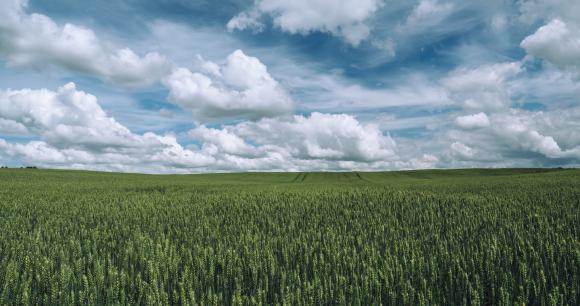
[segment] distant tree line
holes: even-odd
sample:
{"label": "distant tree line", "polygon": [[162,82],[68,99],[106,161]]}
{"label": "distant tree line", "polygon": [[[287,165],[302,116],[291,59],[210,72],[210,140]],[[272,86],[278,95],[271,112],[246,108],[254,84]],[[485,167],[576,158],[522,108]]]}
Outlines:
{"label": "distant tree line", "polygon": [[[35,166],[27,166],[25,167],[18,167],[21,169],[39,169]],[[0,169],[9,169],[9,167],[7,166],[1,166]]]}

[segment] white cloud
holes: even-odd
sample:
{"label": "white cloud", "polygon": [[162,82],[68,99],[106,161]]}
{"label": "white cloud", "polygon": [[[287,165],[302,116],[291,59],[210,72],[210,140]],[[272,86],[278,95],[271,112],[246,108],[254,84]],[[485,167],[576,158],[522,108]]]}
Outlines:
{"label": "white cloud", "polygon": [[545,135],[537,129],[536,123],[537,117],[522,111],[512,110],[509,113],[496,115],[493,119],[492,130],[494,134],[502,140],[504,144],[524,150],[539,153],[549,158],[564,158],[569,157],[580,158],[580,144],[575,147],[568,149],[562,149],[552,136]]}
{"label": "white cloud", "polygon": [[440,23],[452,13],[454,9],[454,5],[449,2],[442,2],[435,0],[421,0],[415,7],[406,19],[405,23],[398,26],[397,30],[404,33],[409,33],[407,32],[416,33],[423,32],[431,27]]}
{"label": "white cloud", "polygon": [[580,104],[577,104],[576,107],[568,108],[564,108],[548,112],[542,112],[535,116],[534,124],[536,129],[544,132],[552,136],[557,141],[559,145],[565,148],[572,148],[580,145],[580,125]]}
{"label": "white cloud", "polygon": [[400,162],[396,163],[398,168],[403,169],[427,169],[436,168],[440,161],[435,155],[429,154],[424,154],[418,158],[413,158],[406,162]]}
{"label": "white cloud", "polygon": [[202,68],[206,69],[206,74],[191,71],[185,68],[175,69],[173,73],[164,79],[163,83],[170,91],[169,99],[178,105],[193,112],[194,117],[200,121],[207,121],[213,119],[231,117],[256,119],[262,117],[268,117],[291,113],[295,104],[278,82],[272,78],[268,72],[267,67],[256,58],[245,55],[240,49],[229,55],[225,63],[221,66],[211,62],[202,62]]}
{"label": "white cloud", "polygon": [[397,46],[393,39],[392,38],[388,38],[386,39],[381,39],[383,40],[376,39],[371,41],[371,44],[375,47],[383,51],[386,58],[390,59],[394,58],[397,54]]}
{"label": "white cloud", "polygon": [[96,97],[77,90],[74,83],[69,83],[55,92],[48,90],[33,90],[29,89],[0,91],[0,118],[6,124],[20,127],[21,132],[28,131],[39,135],[55,144],[72,144],[90,147],[113,146],[124,147],[146,142],[144,138],[138,138],[127,129],[105,113],[98,103]]}
{"label": "white cloud", "polygon": [[248,12],[243,12],[228,21],[227,26],[228,31],[238,30],[243,30],[250,29],[256,32],[261,32],[264,28],[264,24],[259,21],[260,15],[257,10],[253,10]]}
{"label": "white cloud", "polygon": [[460,116],[456,118],[455,122],[457,126],[463,129],[475,129],[489,127],[490,123],[489,119],[485,113],[481,112],[476,114],[464,116]]}
{"label": "white cloud", "polygon": [[445,78],[441,82],[444,87],[448,90],[449,96],[461,103],[467,108],[475,110],[488,110],[493,111],[507,107],[511,102],[511,93],[507,82],[522,72],[521,64],[517,62],[509,62],[489,65],[484,65],[474,68],[468,68],[462,67],[453,71]]}
{"label": "white cloud", "polygon": [[23,134],[28,132],[28,129],[21,123],[11,120],[0,118],[0,133],[7,134]]}
{"label": "white cloud", "polygon": [[167,73],[170,67],[165,58],[157,53],[148,53],[141,57],[128,48],[118,49],[100,40],[92,30],[72,24],[59,25],[45,15],[25,13],[27,2],[20,0],[11,0],[0,3],[0,56],[4,57],[9,65],[22,66],[27,66],[39,69],[54,65],[78,72],[93,75],[104,80],[123,86],[141,86],[151,84]]}
{"label": "white cloud", "polygon": [[[0,138],[0,147],[9,155],[18,155],[19,158],[26,160],[34,160],[35,162],[48,163],[64,163],[69,160],[65,154],[57,149],[50,146],[47,143],[39,141],[32,141],[25,145],[21,144],[10,144]],[[88,162],[92,162],[94,160],[83,155],[81,158]],[[68,153],[74,154],[76,151],[69,150]]]}
{"label": "white cloud", "polygon": [[286,32],[293,34],[307,34],[314,31],[319,31],[341,37],[354,46],[358,45],[369,36],[371,30],[367,24],[367,20],[379,9],[383,2],[379,0],[346,0],[338,2],[334,0],[296,0],[292,1],[276,0],[257,0],[251,9],[234,17],[229,21],[227,26],[229,30],[259,29],[264,26],[259,19],[264,15],[270,16],[277,27]]}
{"label": "white cloud", "polygon": [[[70,83],[54,91],[45,89],[35,90],[29,89],[0,91],[0,121],[2,128],[11,127],[30,141],[24,142],[10,142],[0,138],[0,156],[18,161],[23,164],[43,167],[122,171],[127,172],[192,172],[246,170],[335,170],[354,165],[358,169],[383,169],[405,164],[396,154],[396,144],[391,137],[382,133],[376,125],[362,124],[352,116],[315,113],[309,116],[297,116],[265,118],[255,122],[249,121],[227,126],[220,129],[200,126],[190,131],[188,135],[201,144],[199,148],[195,146],[183,147],[174,135],[158,135],[153,133],[135,134],[107,114],[100,106],[96,97],[76,89],[75,84]],[[241,86],[245,86],[241,79],[237,81]]]}
{"label": "white cloud", "polygon": [[395,167],[403,167],[397,154],[395,141],[389,136],[384,134],[374,125],[360,123],[354,117],[343,114],[338,115],[314,113],[308,117],[299,115],[288,117],[265,118],[255,122],[243,122],[218,129],[201,126],[190,131],[189,136],[202,143],[201,152],[215,157],[217,161],[214,167],[221,169],[256,170],[328,170],[351,169],[387,169]]}
{"label": "white cloud", "polygon": [[257,122],[247,122],[239,124],[236,128],[237,133],[261,145],[275,145],[283,148],[296,158],[307,159],[320,159],[354,161],[372,161],[396,159],[396,144],[390,136],[384,136],[377,126],[369,124],[363,125],[350,115],[342,114],[337,115],[317,113],[313,113],[308,117],[297,115],[289,118],[263,119]]}
{"label": "white cloud", "polygon": [[504,63],[488,65],[484,65],[474,68],[465,68],[463,67],[451,72],[443,81],[443,85],[453,91],[471,91],[494,90],[503,85],[506,80],[516,75],[522,71],[520,64],[516,62],[507,62],[509,63]]}
{"label": "white cloud", "polygon": [[[269,118],[215,128],[199,126],[188,133],[200,146],[183,147],[173,135],[162,136],[151,133],[140,135],[133,133],[105,113],[98,104],[95,97],[77,90],[72,83],[54,92],[47,90],[8,90],[0,94],[0,119],[22,125],[27,133],[40,138],[26,143],[10,143],[0,139],[0,155],[20,161],[24,164],[45,167],[146,172],[189,172],[247,170],[359,170],[429,168],[453,164],[453,159],[463,166],[471,166],[478,163],[513,161],[515,156],[525,156],[536,152],[547,159],[580,158],[579,138],[565,131],[571,126],[566,122],[578,119],[580,112],[565,112],[571,116],[559,121],[563,114],[522,111],[506,108],[488,114],[480,113],[458,117],[458,126],[464,129],[451,131],[448,145],[451,164],[443,164],[436,153],[424,155],[425,149],[414,151],[399,147],[391,137],[383,133],[376,125],[362,123],[351,115],[314,113],[309,116],[293,116]],[[407,140],[408,145],[417,146],[417,140]]]}
{"label": "white cloud", "polygon": [[522,41],[521,45],[529,54],[543,59],[553,64],[563,70],[572,70],[580,74],[580,26],[569,24],[559,19],[555,19],[541,27],[533,34],[527,37]]}
{"label": "white cloud", "polygon": [[[259,155],[258,149],[250,145],[243,139],[237,135],[224,129],[218,129],[208,128],[202,125],[190,131],[189,135],[194,138],[203,142],[205,146],[212,145],[210,146],[215,146],[215,150],[228,154],[242,156],[254,156]],[[206,150],[213,150],[213,148],[206,148]]]}
{"label": "white cloud", "polygon": [[36,90],[29,89],[0,91],[0,121],[3,126],[18,127],[17,131],[24,136],[38,137],[42,140],[35,140],[24,143],[9,143],[4,140],[0,142],[3,154],[16,158],[27,163],[42,166],[62,168],[81,168],[85,169],[154,172],[162,172],[182,169],[191,169],[208,166],[216,161],[213,157],[184,148],[178,144],[175,136],[169,135],[161,136],[153,133],[135,134],[107,114],[99,105],[95,96],[77,90],[75,84],[70,83],[53,92],[46,89]]}
{"label": "white cloud", "polygon": [[27,143],[9,143],[0,138],[0,154],[16,159],[23,164],[49,168],[80,169],[107,171],[156,173],[188,173],[194,171],[201,171],[207,167],[215,164],[216,160],[212,157],[191,150],[185,149],[176,142],[174,137],[157,137],[164,142],[163,146],[146,150],[121,150],[117,148],[111,148],[105,151],[92,151],[85,148],[57,147],[43,141],[31,141]]}
{"label": "white cloud", "polygon": [[[0,134],[18,135],[17,140],[0,140],[0,155],[48,166],[154,172],[229,170],[307,170],[427,168],[436,166],[486,164],[509,165],[515,160],[528,160],[523,165],[548,165],[564,159],[580,159],[579,111],[577,107],[578,83],[568,71],[578,71],[577,52],[579,23],[562,9],[546,9],[539,18],[545,25],[520,43],[529,54],[550,63],[540,71],[527,60],[478,66],[468,64],[451,72],[439,82],[430,71],[424,73],[403,69],[403,75],[378,77],[370,75],[364,85],[340,70],[327,71],[327,63],[299,62],[286,50],[279,59],[267,48],[254,48],[252,54],[273,65],[268,68],[257,59],[236,51],[222,61],[218,61],[239,46],[238,36],[217,36],[218,30],[154,22],[152,38],[140,45],[160,44],[159,50],[181,64],[191,61],[191,52],[210,55],[213,61],[201,60],[195,68],[178,68],[163,78],[172,102],[188,111],[183,116],[190,120],[189,110],[200,124],[186,135],[135,134],[119,122],[131,122],[114,103],[110,105],[118,121],[100,107],[94,97],[68,85],[58,90],[9,90],[0,92]],[[409,16],[383,23],[369,34],[376,10],[364,5],[382,1],[363,1],[360,17],[332,19],[341,14],[356,14],[353,8],[343,12],[344,6],[331,7],[336,11],[320,8],[332,1],[290,1],[257,0],[253,8],[232,19],[228,28],[262,30],[270,17],[276,27],[286,32],[302,34],[319,31],[340,37],[355,45],[366,38],[388,58],[419,52],[419,47],[481,26],[483,21],[510,36],[522,26],[501,11],[492,9],[472,15],[473,6],[450,0],[420,0],[409,3],[392,3],[379,14],[386,20],[396,13],[410,12]],[[150,73],[147,56],[139,56],[130,50],[117,48],[100,39],[91,30],[73,25],[58,24],[45,16],[24,13],[23,1],[7,0],[0,5],[0,55],[11,65],[24,65],[40,68],[53,65],[96,76],[121,85],[141,85],[153,82],[163,73]],[[489,54],[489,49],[497,50],[495,46],[459,52],[467,64],[497,57]],[[353,71],[363,71],[381,61],[365,52],[351,64]],[[149,119],[162,114],[167,129],[179,112],[165,110],[148,112]],[[207,123],[225,118],[256,120],[217,127]],[[297,108],[313,115],[291,116],[294,104],[285,87],[302,102]],[[182,146],[177,139],[188,136],[194,139],[194,145]],[[396,142],[384,131],[401,130]],[[545,0],[546,3],[571,5],[574,1]],[[434,45],[441,54],[458,54]],[[29,32],[34,32],[40,38],[36,42]],[[333,115],[315,112],[351,113]],[[529,107],[543,111],[523,111]]]}
{"label": "white cloud", "polygon": [[580,15],[580,2],[576,0],[521,0],[517,2],[520,13],[519,20],[525,23],[531,24],[539,20],[542,21],[550,20],[558,18],[563,19],[569,22],[580,24],[580,20],[578,18]]}
{"label": "white cloud", "polygon": [[339,75],[326,75],[313,72],[303,77],[294,77],[286,81],[289,87],[301,92],[303,96],[301,100],[309,101],[299,106],[304,109],[322,112],[355,112],[373,110],[388,107],[394,107],[425,106],[430,107],[454,104],[455,102],[449,98],[447,91],[438,84],[422,76],[397,76],[400,81],[389,87],[383,86],[371,88],[357,84]]}
{"label": "white cloud", "polygon": [[[574,122],[580,112],[574,108],[566,105],[571,98],[565,97],[572,92],[578,92],[577,88],[567,83],[565,75],[552,71],[544,71],[536,76],[531,77],[523,73],[522,63],[517,62],[485,65],[474,68],[460,68],[450,73],[441,83],[449,90],[449,95],[463,106],[462,114],[454,119],[458,129],[452,129],[446,132],[447,140],[451,143],[448,155],[452,164],[459,161],[461,166],[472,166],[474,162],[504,166],[533,164],[542,165],[550,160],[556,164],[563,159],[580,159],[580,138],[571,135],[576,128]],[[530,111],[519,109],[521,104],[517,96],[534,97],[544,104],[552,103],[554,110],[538,111]],[[558,106],[559,100],[550,101],[561,94],[567,102]],[[563,106],[566,110],[556,110]],[[481,111],[474,114],[474,110]]]}
{"label": "white cloud", "polygon": [[472,148],[460,142],[453,142],[450,147],[451,149],[452,155],[460,159],[461,160],[469,160],[473,159],[476,153],[476,151]]}
{"label": "white cloud", "polygon": [[476,130],[463,128],[463,130],[450,132],[451,138],[454,142],[451,146],[451,155],[460,160],[479,160],[498,161],[526,156],[530,153],[536,153],[547,159],[554,159],[571,158],[580,159],[580,143],[577,139],[571,142],[567,141],[567,147],[562,147],[553,136],[562,136],[557,131],[561,126],[566,129],[572,128],[570,123],[562,123],[557,127],[551,127],[545,123],[555,114],[547,114],[540,112],[531,112],[514,109],[509,109],[489,115],[488,124],[480,127]]}
{"label": "white cloud", "polygon": [[504,31],[509,22],[506,16],[500,13],[501,14],[497,14],[492,17],[490,23],[491,27],[494,31],[499,32]]}

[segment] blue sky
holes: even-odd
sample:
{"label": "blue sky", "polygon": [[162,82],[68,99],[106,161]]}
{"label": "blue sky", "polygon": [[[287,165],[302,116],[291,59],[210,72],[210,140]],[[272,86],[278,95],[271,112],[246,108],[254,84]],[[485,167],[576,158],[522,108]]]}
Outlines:
{"label": "blue sky", "polygon": [[284,1],[278,0],[230,1],[180,0],[137,1],[7,0],[0,3],[0,165],[158,173],[187,173],[221,171],[393,170],[398,169],[488,167],[574,167],[580,164],[580,21],[580,3],[573,0],[466,1],[450,0],[308,0]]}

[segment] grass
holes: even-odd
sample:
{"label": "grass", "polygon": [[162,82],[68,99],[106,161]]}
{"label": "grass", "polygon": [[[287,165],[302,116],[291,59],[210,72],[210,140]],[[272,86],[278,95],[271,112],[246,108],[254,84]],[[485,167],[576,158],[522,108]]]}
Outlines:
{"label": "grass", "polygon": [[178,305],[497,305],[580,305],[580,171],[571,169],[430,170],[426,171],[332,173],[258,173],[179,175],[148,175],[24,169],[0,169],[0,304],[109,305]]}

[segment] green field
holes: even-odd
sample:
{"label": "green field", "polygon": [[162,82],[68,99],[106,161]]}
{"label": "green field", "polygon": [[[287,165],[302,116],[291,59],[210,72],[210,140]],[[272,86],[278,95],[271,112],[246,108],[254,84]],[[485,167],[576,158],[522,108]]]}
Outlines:
{"label": "green field", "polygon": [[519,169],[387,172],[381,173],[271,173],[162,176],[46,170],[0,169],[0,305],[275,305],[580,305],[580,170],[531,170]]}

